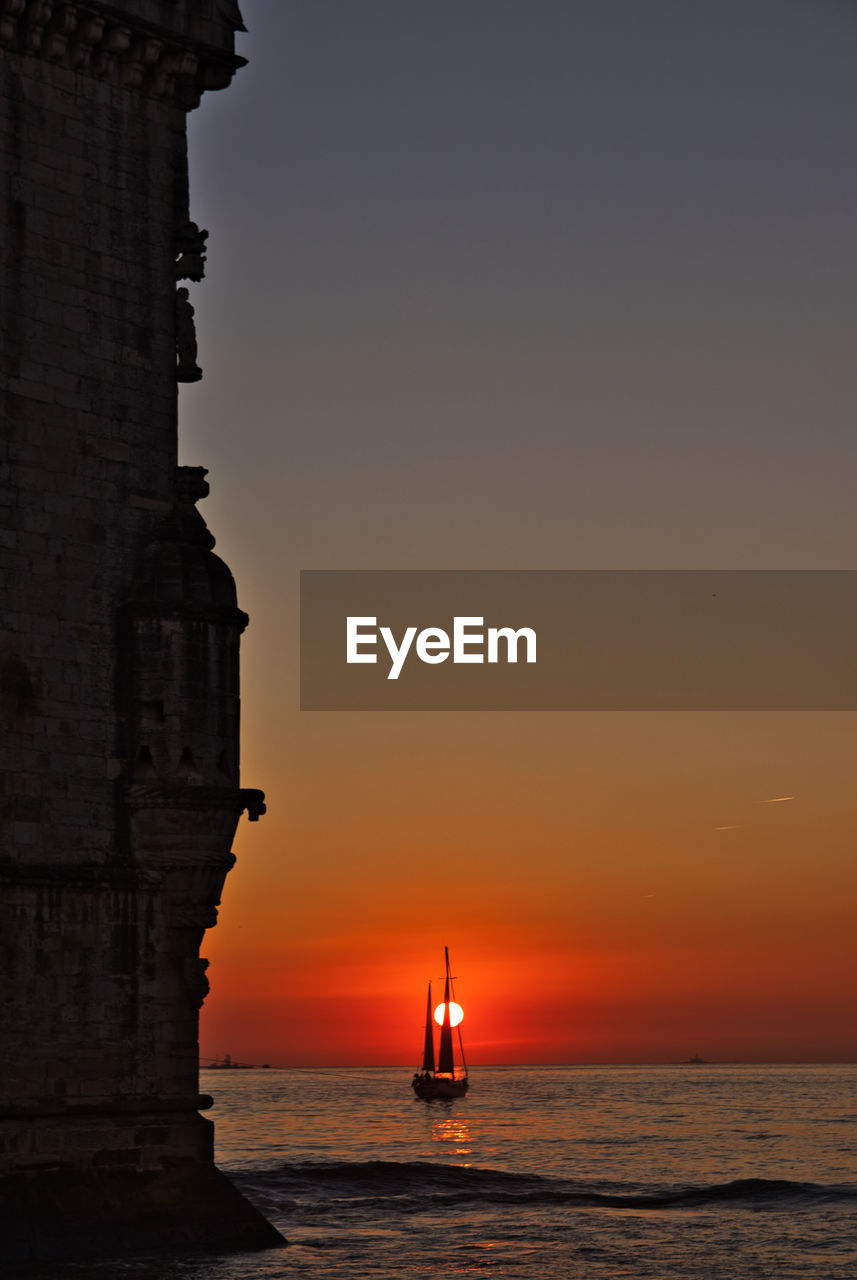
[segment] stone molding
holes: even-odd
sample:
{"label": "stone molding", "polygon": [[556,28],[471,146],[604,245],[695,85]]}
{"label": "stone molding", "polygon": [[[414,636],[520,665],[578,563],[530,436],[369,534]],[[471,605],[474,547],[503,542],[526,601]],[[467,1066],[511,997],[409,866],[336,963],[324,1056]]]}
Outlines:
{"label": "stone molding", "polygon": [[[145,1095],[126,1095],[120,1098],[111,1098],[109,1114],[136,1116],[140,1117],[177,1112],[192,1112],[209,1109],[214,1105],[210,1094],[188,1094],[169,1097]],[[0,1108],[0,1121],[56,1117],[70,1118],[80,1116],[105,1116],[104,1103],[79,1103],[72,1101],[65,1105],[43,1105],[28,1103],[17,1105],[6,1105]]]}
{"label": "stone molding", "polygon": [[183,621],[188,620],[227,624],[234,624],[242,634],[249,622],[249,615],[236,606],[189,602],[190,603],[169,607],[159,604],[143,602],[133,602],[124,604],[124,610],[130,619],[141,619],[152,618]]}
{"label": "stone molding", "polygon": [[57,3],[53,0],[0,0],[0,47],[41,58],[71,70],[100,78],[190,110],[198,105],[203,91],[228,87],[235,72],[247,62],[229,49],[214,47],[192,37],[148,21],[125,9],[88,0],[72,3]]}
{"label": "stone molding", "polygon": [[162,882],[162,874],[135,864],[113,865],[104,863],[74,864],[28,861],[24,863],[3,859],[0,863],[0,883],[15,889],[40,886],[71,891],[83,890],[125,891],[129,892],[158,890]]}
{"label": "stone molding", "polygon": [[164,781],[153,783],[133,783],[129,789],[127,802],[131,811],[158,809],[199,811],[206,814],[227,813],[239,818],[246,810],[250,821],[255,821],[266,812],[264,791],[254,788],[226,788]]}

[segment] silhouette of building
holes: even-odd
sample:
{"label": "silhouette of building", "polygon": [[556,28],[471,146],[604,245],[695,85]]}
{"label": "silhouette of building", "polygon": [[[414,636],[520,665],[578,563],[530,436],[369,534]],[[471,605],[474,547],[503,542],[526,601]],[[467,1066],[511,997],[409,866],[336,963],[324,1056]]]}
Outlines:
{"label": "silhouette of building", "polygon": [[192,223],[188,204],[186,117],[206,89],[224,88],[243,61],[233,53],[240,16],[235,0],[0,0],[2,267],[2,433],[0,437],[0,882],[0,1257],[62,1256],[177,1244],[256,1248],[282,1239],[213,1167],[212,1123],[199,1114],[198,1012],[208,987],[199,948],[205,929],[213,925],[239,816],[264,811],[262,793],[239,789],[237,645],[247,618],[237,607],[234,583],[194,503],[208,492],[203,468],[177,467],[177,384],[200,377],[188,284],[203,275],[206,234]]}

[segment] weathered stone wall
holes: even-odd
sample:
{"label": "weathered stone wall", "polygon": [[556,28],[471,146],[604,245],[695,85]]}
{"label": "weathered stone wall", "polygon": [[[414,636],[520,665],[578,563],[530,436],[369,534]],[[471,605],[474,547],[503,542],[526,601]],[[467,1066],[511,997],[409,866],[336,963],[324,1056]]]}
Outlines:
{"label": "weathered stone wall", "polygon": [[185,117],[204,89],[224,86],[239,63],[232,49],[240,16],[232,0],[128,0],[111,4],[0,0],[0,55],[4,87],[0,111],[0,321],[3,333],[0,456],[0,926],[0,1176],[65,1169],[159,1170],[185,1160],[211,1167],[211,1125],[198,1114],[197,1020],[207,986],[198,946],[214,920],[238,817],[247,805],[257,817],[262,797],[238,790],[238,638],[247,619],[236,606],[234,586],[193,503],[207,492],[203,471],[177,467],[177,381],[199,377],[188,300],[176,283],[201,276],[204,239],[189,222]]}

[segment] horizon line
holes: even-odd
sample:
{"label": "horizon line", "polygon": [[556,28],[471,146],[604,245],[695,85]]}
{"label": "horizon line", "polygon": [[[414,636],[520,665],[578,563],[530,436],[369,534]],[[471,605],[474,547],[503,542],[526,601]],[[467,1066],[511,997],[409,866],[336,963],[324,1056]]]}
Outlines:
{"label": "horizon line", "polygon": [[[694,1065],[733,1066],[810,1066],[857,1065],[857,1057],[842,1059],[692,1059],[674,1060],[571,1062],[529,1062],[487,1063],[477,1064],[479,1070],[485,1069],[540,1068],[583,1069],[593,1067],[664,1067]],[[413,1070],[413,1063],[349,1063],[345,1062],[309,1064],[243,1064],[239,1062],[231,1062],[228,1066],[200,1063],[199,1070],[353,1070],[357,1069],[380,1070]],[[471,1072],[474,1066],[469,1063]]]}

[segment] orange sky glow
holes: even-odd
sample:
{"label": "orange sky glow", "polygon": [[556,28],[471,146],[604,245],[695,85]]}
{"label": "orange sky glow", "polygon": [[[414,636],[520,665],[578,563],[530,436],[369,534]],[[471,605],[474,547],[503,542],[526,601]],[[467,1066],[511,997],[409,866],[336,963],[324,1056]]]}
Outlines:
{"label": "orange sky glow", "polygon": [[[284,763],[282,780],[266,778],[272,809],[258,826],[243,826],[236,847],[240,862],[227,883],[220,923],[204,940],[214,988],[203,1009],[201,1053],[283,1065],[414,1063],[421,1045],[426,980],[442,978],[443,945],[450,947],[468,1054],[473,1063],[676,1061],[696,1053],[713,1060],[848,1060],[855,1052],[854,936],[851,920],[856,887],[848,764],[854,718],[846,715],[517,716],[486,714],[480,717],[303,716],[300,759]],[[794,790],[790,803],[769,804]]]}

